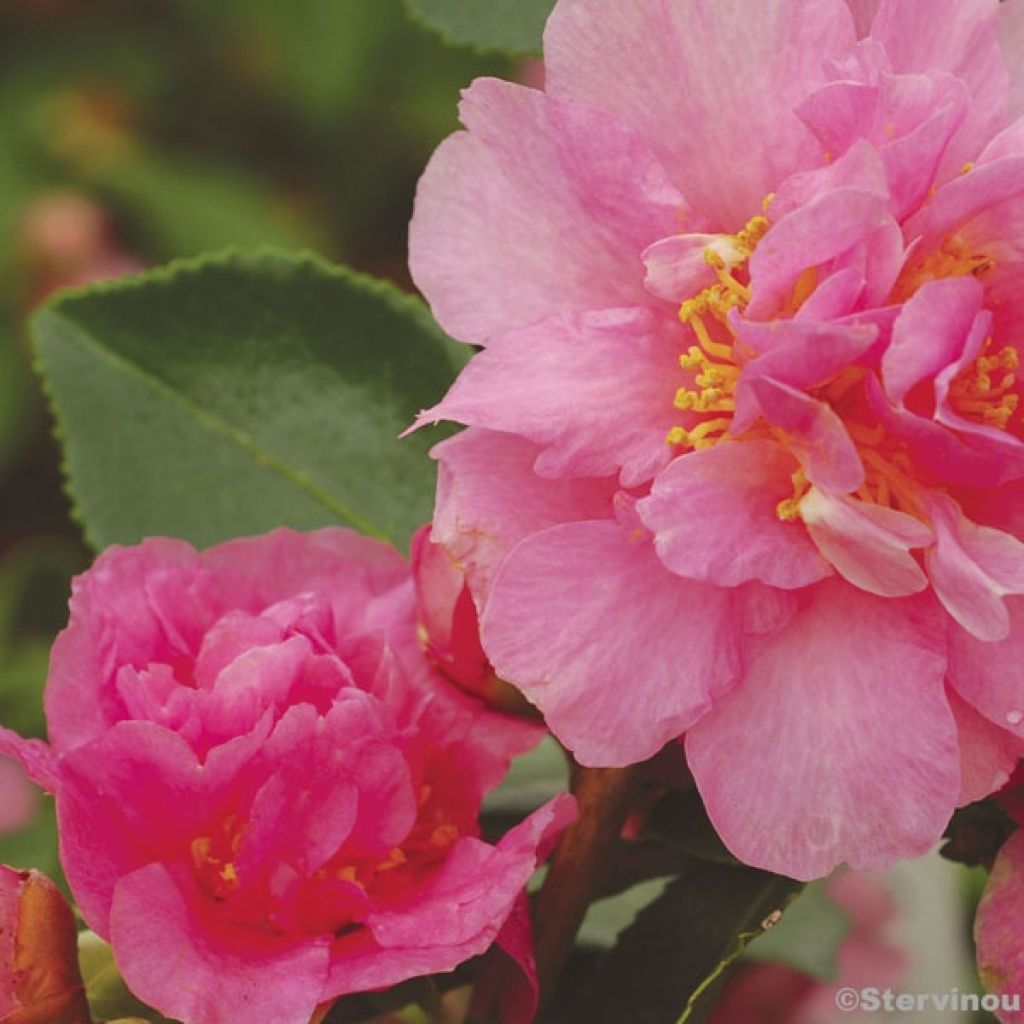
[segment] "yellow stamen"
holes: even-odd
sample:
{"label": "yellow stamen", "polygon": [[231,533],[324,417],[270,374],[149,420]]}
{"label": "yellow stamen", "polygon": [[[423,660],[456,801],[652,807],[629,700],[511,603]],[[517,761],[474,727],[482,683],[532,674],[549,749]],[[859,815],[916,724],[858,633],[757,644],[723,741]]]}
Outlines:
{"label": "yellow stamen", "polygon": [[[977,359],[954,379],[949,389],[949,404],[957,414],[985,425],[1006,430],[1019,405],[1019,395],[1012,390],[1017,384],[1016,371],[1020,364],[1020,355],[1014,347],[1006,346],[995,354],[989,354],[993,340],[989,338]],[[993,384],[993,372],[998,372],[998,383]]]}

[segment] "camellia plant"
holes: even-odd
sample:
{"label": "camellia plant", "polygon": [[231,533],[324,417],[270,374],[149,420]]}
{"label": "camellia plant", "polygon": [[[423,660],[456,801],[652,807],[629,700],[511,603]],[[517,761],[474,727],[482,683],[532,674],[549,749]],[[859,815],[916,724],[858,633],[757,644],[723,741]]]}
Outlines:
{"label": "camellia plant", "polygon": [[[946,844],[948,858],[992,870],[975,918],[982,1007],[1024,1022],[1024,860],[1019,765],[1024,748],[1024,82],[1024,0],[407,0],[408,16],[457,45],[544,57],[513,80],[478,78],[462,93],[461,128],[440,144],[419,180],[409,234],[409,271],[423,298],[308,253],[240,247],[56,294],[31,319],[36,366],[54,414],[73,511],[96,560],[72,582],[69,621],[52,646],[43,700],[46,733],[12,720],[0,728],[2,828],[23,829],[37,809],[26,777],[55,800],[61,872],[52,882],[26,864],[0,868],[0,1024],[86,1024],[120,1020],[206,1024],[820,1023],[855,1007],[847,996],[906,984],[908,957],[888,932],[901,909],[875,871]],[[52,236],[68,200],[37,209],[34,234]]]}

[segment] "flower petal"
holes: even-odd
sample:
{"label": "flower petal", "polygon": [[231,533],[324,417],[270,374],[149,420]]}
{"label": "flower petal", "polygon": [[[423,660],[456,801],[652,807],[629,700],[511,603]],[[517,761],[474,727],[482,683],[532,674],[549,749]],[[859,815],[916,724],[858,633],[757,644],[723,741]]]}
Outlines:
{"label": "flower petal", "polygon": [[601,112],[553,100],[545,94],[497,80],[480,79],[466,91],[460,113],[468,131],[453,135],[436,150],[419,184],[410,234],[410,264],[413,276],[445,330],[462,340],[483,343],[496,333],[560,312],[644,305],[652,300],[643,285],[643,266],[638,257],[652,243],[679,230],[682,201],[643,140]]}
{"label": "flower petal", "polygon": [[508,551],[524,537],[563,522],[613,517],[612,499],[618,487],[613,480],[549,480],[535,474],[533,467],[541,451],[534,445],[514,435],[498,433],[480,428],[472,428],[436,446],[431,453],[439,462],[439,479],[432,540],[443,545],[456,563],[463,567],[478,607],[486,600],[491,578]]}
{"label": "flower petal", "polygon": [[1000,1011],[999,1018],[1004,1024],[1022,1024],[1024,1013],[1020,1008],[1020,996],[1024,986],[1024,939],[1020,927],[1020,910],[1024,902],[1024,831],[1018,829],[1002,847],[991,872],[978,908],[974,931],[981,981],[987,991],[1006,998],[1010,1006],[1016,1002],[1016,1008]]}
{"label": "flower petal", "polygon": [[[483,644],[499,675],[516,685],[541,709],[551,730],[586,765],[624,765],[648,758],[692,724],[740,678],[732,591],[681,579],[664,569],[648,539],[634,539],[615,522],[586,522],[558,526],[526,539],[512,551],[496,578],[482,621]],[[630,715],[622,715],[623,701],[629,702]]]}
{"label": "flower petal", "polygon": [[941,613],[926,599],[880,600],[840,582],[825,581],[808,592],[802,611],[753,656],[743,682],[687,733],[687,758],[715,828],[736,856],[750,864],[803,880],[823,876],[844,859],[855,867],[882,868],[903,857],[922,855],[941,835],[955,804],[960,778],[955,726],[943,689],[945,639]]}
{"label": "flower petal", "polygon": [[[227,925],[213,900],[193,897],[187,882],[174,877],[164,864],[153,863],[121,879],[116,887],[111,921],[112,941],[122,974],[134,994],[165,1015],[195,1024],[233,1024],[241,1019],[273,1020],[277,1024],[307,1024],[322,995],[327,975],[329,940],[325,937],[310,938],[302,942],[273,935],[258,928]],[[186,962],[181,951],[190,951]]]}
{"label": "flower petal", "polygon": [[589,102],[623,119],[644,135],[696,210],[710,219],[712,229],[736,230],[760,210],[761,201],[789,173],[818,159],[817,144],[791,111],[801,97],[824,80],[823,62],[844,54],[854,40],[852,19],[845,3],[834,0],[770,0],[741,6],[705,0],[671,3],[654,0],[560,0],[548,23],[544,45],[548,90],[555,96]]}
{"label": "flower petal", "polygon": [[656,480],[650,495],[639,502],[636,509],[645,525],[654,533],[655,548],[663,565],[677,575],[729,588],[754,579],[781,588],[801,588],[830,574],[830,568],[817,551],[799,522],[785,522],[777,515],[777,505],[793,493],[792,477],[799,464],[780,446],[768,441],[727,442],[679,457]]}
{"label": "flower petal", "polygon": [[842,576],[862,590],[884,597],[902,597],[919,592],[927,587],[928,579],[910,552],[914,548],[924,548],[934,540],[931,531],[915,518],[899,511],[847,497],[829,494],[813,487],[800,502],[800,514],[817,548]]}
{"label": "flower petal", "polygon": [[680,323],[640,308],[550,317],[502,337],[470,361],[442,402],[419,416],[417,424],[445,419],[518,435],[542,447],[534,468],[544,477],[608,476],[620,471],[624,487],[643,484],[668,463],[673,453],[665,438],[680,417],[672,402],[682,378],[678,360],[684,343]]}

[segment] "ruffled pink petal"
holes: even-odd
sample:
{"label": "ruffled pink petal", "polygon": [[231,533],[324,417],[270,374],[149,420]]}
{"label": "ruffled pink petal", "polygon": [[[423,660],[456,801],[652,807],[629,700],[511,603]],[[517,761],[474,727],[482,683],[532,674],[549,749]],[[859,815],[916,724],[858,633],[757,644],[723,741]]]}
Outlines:
{"label": "ruffled pink petal", "polygon": [[[263,536],[233,540],[204,551],[201,560],[215,574],[223,597],[230,607],[258,613],[315,591],[330,606],[338,636],[360,628],[364,622],[369,598],[380,596],[408,583],[408,568],[402,556],[390,545],[345,528],[330,527],[308,532],[282,528]],[[290,624],[291,616],[282,608],[276,622]]]}
{"label": "ruffled pink petal", "polygon": [[641,308],[550,317],[501,338],[471,360],[440,405],[419,415],[418,424],[446,419],[521,436],[543,448],[536,461],[535,470],[544,477],[608,476],[620,471],[624,486],[636,486],[652,478],[673,456],[665,437],[679,418],[672,401],[681,380],[678,359],[682,344],[680,323]]}
{"label": "ruffled pink petal", "polygon": [[656,552],[664,566],[677,575],[729,588],[754,579],[781,588],[801,588],[830,574],[830,568],[817,552],[799,522],[785,522],[777,515],[777,504],[793,495],[792,477],[799,464],[778,444],[757,440],[726,443],[678,457],[656,480],[650,495],[639,502],[636,509],[645,525],[653,532]]}
{"label": "ruffled pink petal", "polygon": [[0,725],[0,756],[8,758],[19,763],[30,780],[51,794],[55,793],[60,783],[60,771],[57,756],[48,744],[38,739],[27,739]]}
{"label": "ruffled pink petal", "polygon": [[933,540],[933,533],[917,519],[899,511],[847,497],[830,494],[813,487],[800,502],[800,514],[812,539],[821,553],[845,579],[861,589],[883,597],[900,597],[920,592],[928,586],[928,580],[910,551],[927,547]]}
{"label": "ruffled pink petal", "polygon": [[715,272],[704,256],[709,250],[718,254],[725,262],[738,264],[745,259],[730,236],[698,233],[674,236],[660,240],[649,247],[642,255],[646,270],[645,285],[652,294],[667,301],[679,304],[715,282]]}
{"label": "ruffled pink petal", "polygon": [[657,0],[560,0],[549,21],[545,39],[547,86],[552,95],[589,102],[623,119],[647,138],[695,209],[710,220],[712,229],[735,230],[760,210],[761,201],[794,169],[810,165],[818,156],[816,143],[791,111],[802,96],[824,81],[823,62],[844,54],[854,40],[852,18],[843,0],[774,0],[739,6],[704,0],[672,5]]}
{"label": "ruffled pink petal", "polygon": [[950,685],[947,696],[956,721],[961,765],[961,782],[958,806],[963,806],[985,798],[1003,787],[1009,779],[1020,757],[1024,756],[1024,740],[991,722],[964,700]]}
{"label": "ruffled pink petal", "polygon": [[1024,938],[1020,926],[1020,914],[1024,901],[1024,831],[1018,830],[1006,842],[998,855],[978,908],[974,929],[974,934],[982,983],[987,990],[1006,999],[998,1018],[1005,1024],[1021,1024],[1024,1020],[1024,1012],[1021,1008],[1021,995],[1024,990]]}
{"label": "ruffled pink petal", "polygon": [[651,243],[679,231],[682,199],[647,146],[636,134],[601,111],[555,100],[540,92],[496,80],[480,79],[465,92],[460,114],[467,130],[453,135],[437,149],[420,181],[410,233],[410,264],[413,277],[445,330],[464,341],[485,342],[493,335],[555,313],[614,307],[642,306],[650,301],[639,256]]}
{"label": "ruffled pink petal", "polygon": [[749,262],[753,297],[745,312],[750,319],[769,319],[785,307],[802,273],[807,269],[827,263],[868,238],[890,220],[887,196],[858,188],[841,188],[824,194],[777,221],[758,246]]}
{"label": "ruffled pink petal", "polygon": [[914,385],[935,375],[960,358],[983,301],[983,289],[979,282],[969,276],[925,282],[905,304],[893,327],[892,342],[882,358],[882,373],[886,391],[894,402],[901,403]]}
{"label": "ruffled pink petal", "polygon": [[612,517],[612,500],[618,487],[613,479],[551,480],[538,476],[533,468],[541,450],[522,438],[478,428],[472,428],[436,446],[431,453],[439,462],[439,478],[432,539],[444,546],[458,566],[464,569],[478,606],[484,604],[494,572],[509,550],[524,537],[563,522]]}
{"label": "ruffled pink petal", "polygon": [[1024,660],[1024,598],[1011,597],[1004,600],[1009,616],[1009,631],[1004,640],[985,642],[956,627],[950,633],[949,658],[949,679],[952,686],[975,708],[997,725],[1024,739],[1024,696],[1021,692],[1019,670]]}
{"label": "ruffled pink petal", "polygon": [[[623,765],[646,759],[684,731],[740,678],[732,591],[674,577],[662,567],[649,540],[633,537],[614,522],[592,522],[561,525],[524,540],[508,557],[494,583],[482,623],[483,643],[499,675],[520,688],[544,713],[548,726],[584,765]],[[593,566],[601,566],[600,587],[594,584]],[[630,715],[622,716],[623,699],[629,702]]]}
{"label": "ruffled pink petal", "polygon": [[988,0],[884,0],[871,30],[871,38],[883,44],[896,72],[948,71],[964,81],[970,92],[972,105],[947,157],[946,165],[954,175],[963,163],[976,157],[983,144],[1005,125],[1008,117],[1009,75],[998,42],[998,6]]}
{"label": "ruffled pink petal", "polygon": [[933,588],[947,610],[961,626],[980,640],[991,642],[1005,639],[1010,631],[1010,614],[1003,599],[1008,594],[1024,594],[1024,544],[1008,533],[971,523],[952,499],[936,494],[930,498],[928,508],[935,532],[935,543],[926,553],[925,564]]}
{"label": "ruffled pink petal", "polygon": [[954,807],[959,787],[959,762],[954,721],[943,691],[945,636],[941,613],[929,599],[880,600],[840,582],[824,581],[808,591],[802,611],[755,654],[741,683],[686,735],[686,754],[713,824],[733,853],[746,863],[801,879],[823,876],[844,859],[856,867],[879,868],[925,852],[938,839]]}
{"label": "ruffled pink petal", "polygon": [[[252,756],[266,738],[270,724],[267,718],[256,730],[212,751],[203,767],[181,736],[148,722],[120,722],[102,738],[63,756],[57,805],[62,864],[83,915],[91,929],[108,938],[110,905],[117,880],[164,856],[169,849],[186,850],[211,813],[211,794],[221,795],[230,787],[242,764]],[[174,815],[153,815],[152,808],[174,807]]]}
{"label": "ruffled pink petal", "polygon": [[789,447],[801,462],[810,481],[831,492],[845,493],[857,490],[864,481],[864,471],[857,451],[838,415],[825,403],[817,400],[804,393],[770,378],[762,377],[751,381],[751,389],[764,418],[790,435]]}
{"label": "ruffled pink petal", "polygon": [[559,795],[505,835],[496,847],[465,837],[457,841],[437,873],[405,903],[374,912],[368,919],[369,931],[349,944],[344,937],[335,942],[327,991],[331,998],[346,993],[383,988],[410,977],[450,970],[463,961],[486,950],[492,944],[540,860],[549,852],[551,842],[576,816],[576,805],[572,797]]}
{"label": "ruffled pink petal", "polygon": [[754,423],[761,412],[751,385],[756,379],[769,378],[799,390],[805,390],[823,383],[846,367],[857,362],[874,344],[878,335],[878,328],[871,324],[849,324],[804,320],[757,322],[734,316],[730,321],[740,340],[762,354],[745,365],[736,394],[736,410],[731,428],[732,434],[739,436]]}
{"label": "ruffled pink petal", "polygon": [[153,863],[124,877],[117,883],[111,920],[111,935],[121,973],[134,994],[166,1016],[196,1024],[235,1024],[240,1020],[271,1020],[278,1024],[307,1024],[323,993],[328,971],[329,938],[317,937],[300,941],[285,939],[256,928],[232,926],[218,912],[218,903],[196,895],[193,884],[172,874],[164,864]]}

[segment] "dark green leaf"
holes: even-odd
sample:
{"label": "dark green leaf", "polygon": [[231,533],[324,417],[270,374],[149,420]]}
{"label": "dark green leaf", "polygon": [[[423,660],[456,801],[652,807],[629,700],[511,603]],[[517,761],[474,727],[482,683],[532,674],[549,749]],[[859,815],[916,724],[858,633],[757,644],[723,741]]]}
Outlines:
{"label": "dark green leaf", "polygon": [[440,398],[457,369],[457,357],[422,305],[392,287],[313,258],[263,250],[184,261],[134,279],[66,294],[47,304],[33,321],[40,366],[55,409],[75,510],[95,548],[161,534],[177,535],[201,546],[287,524],[304,530],[338,522],[402,543],[431,512],[434,470],[425,453],[436,436],[424,431],[400,442],[397,436],[417,412]]}
{"label": "dark green leaf", "polygon": [[750,942],[772,926],[801,887],[799,882],[750,868],[693,860],[684,874],[670,882],[661,894],[637,914],[634,921],[620,933],[615,947],[600,961],[572,1018],[594,1024],[620,1024],[625,1020],[656,1024],[694,1024],[702,1018],[709,1004],[708,995],[728,967],[734,963]]}
{"label": "dark green leaf", "polygon": [[439,33],[450,42],[518,54],[539,52],[545,23],[554,5],[554,0],[406,0],[407,6],[413,17]]}
{"label": "dark green leaf", "polygon": [[645,834],[671,844],[682,853],[700,859],[735,865],[739,863],[722,842],[709,819],[698,791],[693,788],[685,790],[673,789],[666,792],[655,805],[645,823]]}

